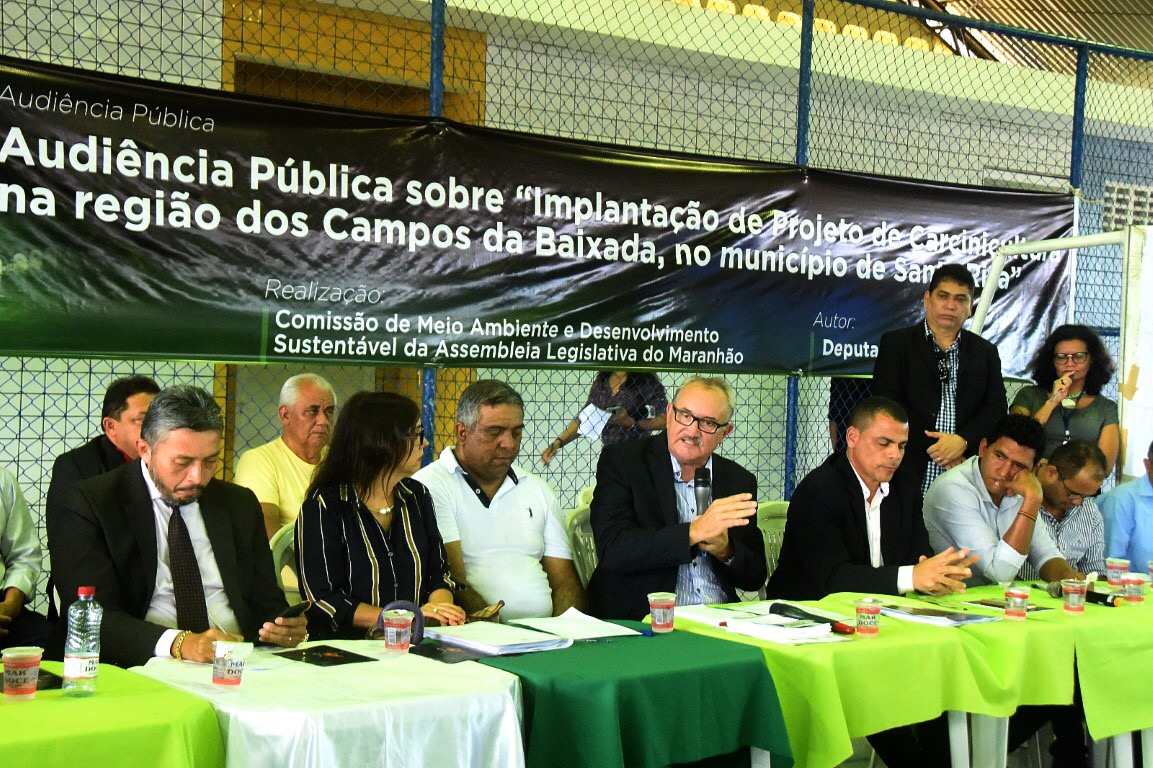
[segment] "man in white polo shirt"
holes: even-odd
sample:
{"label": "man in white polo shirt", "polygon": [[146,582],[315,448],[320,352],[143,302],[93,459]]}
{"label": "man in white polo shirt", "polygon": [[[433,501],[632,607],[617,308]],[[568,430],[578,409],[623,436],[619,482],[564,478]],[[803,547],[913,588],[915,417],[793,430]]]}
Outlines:
{"label": "man in white polo shirt", "polygon": [[584,609],[585,597],[574,564],[557,497],[548,483],[513,464],[519,452],[524,423],[522,398],[503,381],[480,380],[467,387],[458,402],[455,446],[445,448],[436,462],[418,471],[413,477],[428,488],[434,500],[436,515],[454,580],[467,586],[458,593],[456,601],[471,613],[503,599],[502,617],[509,619],[558,615],[571,606]]}

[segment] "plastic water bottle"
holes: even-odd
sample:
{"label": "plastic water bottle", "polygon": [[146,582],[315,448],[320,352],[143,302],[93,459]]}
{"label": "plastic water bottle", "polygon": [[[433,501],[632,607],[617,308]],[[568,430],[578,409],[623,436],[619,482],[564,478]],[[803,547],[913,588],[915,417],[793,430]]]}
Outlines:
{"label": "plastic water bottle", "polygon": [[104,608],[94,600],[95,587],[83,586],[78,588],[78,599],[69,607],[67,619],[67,632],[64,655],[63,688],[64,694],[70,696],[89,696],[95,691],[100,649],[100,631]]}

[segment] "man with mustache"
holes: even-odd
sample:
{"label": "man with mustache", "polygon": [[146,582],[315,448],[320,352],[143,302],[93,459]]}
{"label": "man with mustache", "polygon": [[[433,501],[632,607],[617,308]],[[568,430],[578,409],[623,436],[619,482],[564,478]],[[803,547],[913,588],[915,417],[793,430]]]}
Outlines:
{"label": "man with mustache", "polygon": [[[305,617],[278,618],[287,605],[276,581],[259,503],[250,490],[213,478],[218,464],[223,423],[219,406],[208,392],[192,386],[173,386],[156,395],[143,422],[136,461],[70,487],[57,507],[48,509],[47,530],[54,578],[64,602],[63,614],[81,586],[93,586],[105,612],[101,632],[101,660],[126,667],[141,665],[154,656],[211,662],[214,640],[247,640],[292,647],[307,638]],[[65,621],[58,623],[57,642],[62,646]]]}
{"label": "man with mustache", "polygon": [[271,538],[283,526],[294,522],[298,515],[315,468],[329,443],[336,404],[336,398],[332,385],[318,374],[304,373],[289,377],[281,388],[277,413],[282,426],[282,436],[266,444],[250,449],[241,455],[236,467],[235,482],[250,489],[256,494],[264,514],[267,537]]}
{"label": "man with mustache", "polygon": [[[732,602],[738,598],[734,589],[757,590],[764,584],[767,568],[762,536],[756,525],[756,479],[748,470],[714,453],[733,430],[733,392],[720,378],[690,377],[666,409],[666,432],[605,447],[600,457],[590,515],[599,561],[588,585],[591,612],[598,617],[640,620],[648,613],[647,595],[652,592],[676,592],[678,605]],[[699,469],[711,470],[711,503],[704,509],[698,509],[694,492]]]}
{"label": "man with mustache", "polygon": [[908,459],[902,463],[898,475],[911,477],[923,495],[936,477],[975,453],[977,444],[1007,408],[999,355],[994,344],[962,328],[972,311],[976,285],[972,273],[962,264],[949,264],[936,268],[923,298],[925,321],[882,335],[873,372],[872,393],[889,397],[902,405],[909,415]]}
{"label": "man with mustache", "polygon": [[456,601],[471,614],[504,600],[503,619],[555,616],[571,607],[584,608],[585,595],[571,557],[571,550],[556,494],[548,483],[513,463],[519,454],[524,425],[523,398],[506,383],[498,380],[478,380],[465,389],[458,403],[455,430],[456,445],[444,448],[437,461],[416,472],[413,477],[429,489],[453,579],[461,586]]}
{"label": "man with mustache", "polygon": [[846,434],[846,452],[834,454],[801,481],[791,498],[779,563],[768,582],[768,596],[798,600],[819,599],[831,593],[846,591],[901,595],[913,591],[937,595],[963,591],[973,560],[967,550],[949,547],[932,556],[916,487],[894,477],[908,442],[909,430],[905,410],[891,399],[873,395],[854,408]]}

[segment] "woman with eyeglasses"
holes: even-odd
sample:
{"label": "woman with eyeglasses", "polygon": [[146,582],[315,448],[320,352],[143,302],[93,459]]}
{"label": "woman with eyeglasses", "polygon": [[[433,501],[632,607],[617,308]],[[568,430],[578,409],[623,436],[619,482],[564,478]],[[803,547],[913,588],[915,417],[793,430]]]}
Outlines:
{"label": "woman with eyeglasses", "polygon": [[1070,324],[1061,326],[1052,332],[1030,363],[1030,371],[1036,384],[1024,387],[1017,394],[1010,408],[1010,412],[1031,416],[1045,427],[1046,443],[1044,457],[1048,458],[1057,447],[1073,439],[1085,440],[1096,444],[1104,453],[1108,462],[1107,473],[1112,473],[1120,451],[1120,434],[1117,405],[1114,401],[1100,394],[1102,387],[1110,381],[1115,371],[1115,365],[1097,333],[1087,326]]}
{"label": "woman with eyeglasses", "polygon": [[403,395],[361,391],[350,398],[338,416],[327,453],[317,467],[295,528],[302,598],[313,603],[309,610],[309,631],[315,637],[362,638],[375,626],[383,607],[398,599],[419,605],[427,623],[460,624],[466,618],[463,610],[453,602],[454,586],[435,516],[432,498],[425,487],[409,477],[420,467],[425,441],[417,405]]}

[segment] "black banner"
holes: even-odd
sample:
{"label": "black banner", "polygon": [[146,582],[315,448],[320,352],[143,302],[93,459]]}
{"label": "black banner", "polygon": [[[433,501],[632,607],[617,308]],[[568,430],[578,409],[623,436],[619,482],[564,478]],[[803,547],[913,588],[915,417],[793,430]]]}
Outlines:
{"label": "black banner", "polygon": [[[981,281],[998,244],[1070,235],[1073,205],[1068,195],[995,191],[633,150],[470,127],[432,119],[409,119],[316,108],[0,60],[0,351],[7,354],[544,367],[646,368],[720,371],[868,373],[881,332],[917,321],[932,269],[947,262],[967,264]],[[1007,374],[1021,373],[1038,340],[1065,317],[1071,274],[1065,253],[1009,261],[984,333],[1001,347]]]}

